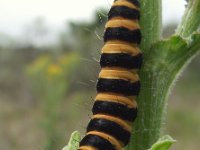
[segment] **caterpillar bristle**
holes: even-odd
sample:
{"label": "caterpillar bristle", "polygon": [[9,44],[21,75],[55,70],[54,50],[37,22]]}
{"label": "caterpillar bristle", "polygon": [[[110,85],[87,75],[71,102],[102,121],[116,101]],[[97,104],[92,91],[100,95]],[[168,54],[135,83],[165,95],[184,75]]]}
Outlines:
{"label": "caterpillar bristle", "polygon": [[142,54],[138,46],[141,41],[141,34],[140,27],[138,23],[140,16],[139,8],[139,4],[138,0],[115,0],[108,14],[108,20],[105,26],[104,39],[104,45],[101,51],[101,55],[100,62],[101,69],[97,83],[96,90],[97,88],[97,95],[92,109],[93,115],[87,127],[87,133],[85,137],[81,140],[79,150],[120,150],[128,144],[130,140],[131,132],[131,125],[136,118],[137,114],[137,104],[135,98],[139,93],[140,89],[140,80],[137,71],[141,68],[142,60]]}

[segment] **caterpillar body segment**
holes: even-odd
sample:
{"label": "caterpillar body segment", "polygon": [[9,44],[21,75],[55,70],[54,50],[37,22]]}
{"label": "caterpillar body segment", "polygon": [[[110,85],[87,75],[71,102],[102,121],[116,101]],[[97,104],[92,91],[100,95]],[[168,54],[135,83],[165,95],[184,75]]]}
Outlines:
{"label": "caterpillar body segment", "polygon": [[128,144],[130,139],[131,133],[131,128],[132,124],[136,118],[137,114],[137,104],[135,99],[139,93],[140,89],[140,80],[137,72],[140,68],[142,63],[142,54],[138,46],[141,41],[141,35],[140,28],[138,21],[140,17],[139,8],[139,4],[138,0],[115,0],[108,14],[108,20],[105,26],[104,39],[104,45],[101,51],[101,55],[100,62],[101,69],[97,83],[96,87],[97,91],[97,95],[92,109],[93,115],[87,127],[87,132],[86,136],[82,139],[80,143],[79,150],[120,150]]}

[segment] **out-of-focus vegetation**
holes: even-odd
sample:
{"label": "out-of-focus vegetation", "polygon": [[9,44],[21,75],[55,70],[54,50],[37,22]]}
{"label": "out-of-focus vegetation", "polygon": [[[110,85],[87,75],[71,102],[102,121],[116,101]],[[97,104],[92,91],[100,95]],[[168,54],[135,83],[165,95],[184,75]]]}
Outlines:
{"label": "out-of-focus vegetation", "polygon": [[103,31],[103,25],[106,19],[103,15],[97,13],[92,22],[74,22],[66,24],[66,29],[57,35],[57,42],[46,44],[42,43],[48,32],[44,21],[40,18],[33,22],[29,27],[25,28],[24,35],[21,40],[5,37],[0,37],[6,41],[0,45],[0,132],[0,149],[9,150],[13,149],[18,150],[28,149],[33,150],[41,149],[48,150],[52,150],[61,149],[67,142],[69,137],[73,130],[78,129],[84,132],[86,121],[88,117],[90,106],[95,90],[95,84],[97,77],[98,60],[102,43],[101,39]]}
{"label": "out-of-focus vegetation", "polygon": [[57,139],[57,141],[61,141],[59,134],[59,128],[58,128],[61,114],[60,107],[61,109],[62,100],[63,100],[66,93],[68,93],[70,76],[74,73],[78,59],[79,56],[74,51],[73,53],[63,54],[56,58],[48,56],[46,53],[46,55],[38,56],[38,58],[31,64],[27,66],[27,70],[26,71],[31,81],[32,89],[40,102],[38,104],[39,107],[41,107],[40,112],[42,113],[41,116],[41,120],[43,124],[43,130],[46,136],[46,141],[44,149],[49,150],[53,149],[52,150],[56,149],[59,142],[55,144],[54,140]]}
{"label": "out-of-focus vegetation", "polygon": [[172,146],[174,148],[171,150],[180,150],[178,149],[187,150],[198,150],[200,145],[199,141],[200,137],[200,118],[198,114],[200,113],[200,81],[199,77],[200,73],[200,55],[198,55],[193,61],[186,69],[183,73],[180,78],[177,82],[175,87],[169,99],[169,103],[167,111],[166,127],[167,125],[166,132],[168,133],[172,136],[178,141]]}
{"label": "out-of-focus vegetation", "polygon": [[[49,42],[49,46],[41,46],[37,41],[42,41],[44,34],[49,31],[45,29],[45,25],[43,25],[41,20],[35,22],[29,29],[31,34],[27,35],[18,43],[14,42],[8,38],[0,47],[0,142],[0,149],[9,150],[13,149],[16,150],[37,150],[41,149],[48,150],[54,150],[61,149],[67,142],[73,130],[78,130],[84,133],[89,117],[91,106],[95,92],[95,83],[97,78],[99,66],[98,61],[100,54],[100,50],[102,43],[103,26],[106,19],[102,10],[102,13],[97,13],[94,19],[90,22],[77,22],[69,23],[67,28],[59,34],[58,40],[53,44]],[[196,150],[200,145],[198,141],[200,137],[200,119],[198,115],[200,112],[200,102],[198,101],[200,96],[200,82],[199,78],[200,72],[200,62],[198,56],[183,73],[171,95],[167,111],[168,115],[166,121],[167,127],[164,131],[172,136],[178,142],[172,146],[174,150]],[[172,33],[175,25],[173,24],[166,27],[164,31],[165,37]],[[26,30],[24,33],[28,33]]]}

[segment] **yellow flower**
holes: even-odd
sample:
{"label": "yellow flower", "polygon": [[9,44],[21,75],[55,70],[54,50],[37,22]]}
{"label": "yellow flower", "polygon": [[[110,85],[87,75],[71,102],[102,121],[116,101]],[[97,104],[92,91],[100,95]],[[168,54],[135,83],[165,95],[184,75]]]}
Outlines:
{"label": "yellow flower", "polygon": [[50,64],[47,69],[47,75],[52,77],[53,76],[57,76],[61,74],[62,72],[62,70],[60,66],[56,64]]}

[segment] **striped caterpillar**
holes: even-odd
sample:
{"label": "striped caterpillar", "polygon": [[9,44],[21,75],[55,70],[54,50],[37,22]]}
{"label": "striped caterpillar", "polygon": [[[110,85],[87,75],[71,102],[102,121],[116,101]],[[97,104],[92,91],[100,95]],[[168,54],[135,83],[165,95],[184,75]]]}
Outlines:
{"label": "striped caterpillar", "polygon": [[139,8],[139,4],[138,0],[115,0],[108,14],[108,20],[105,26],[104,39],[104,45],[101,51],[101,55],[100,62],[101,69],[97,83],[96,90],[97,88],[97,95],[92,109],[93,115],[87,127],[87,131],[86,136],[82,139],[80,143],[79,150],[120,150],[128,144],[130,139],[131,133],[131,125],[135,119],[137,115],[137,104],[135,99],[139,92],[140,88],[140,84],[139,77],[137,73],[138,69],[140,69],[142,61],[142,54],[138,46],[141,40],[141,36],[140,27],[138,23],[140,15]]}

